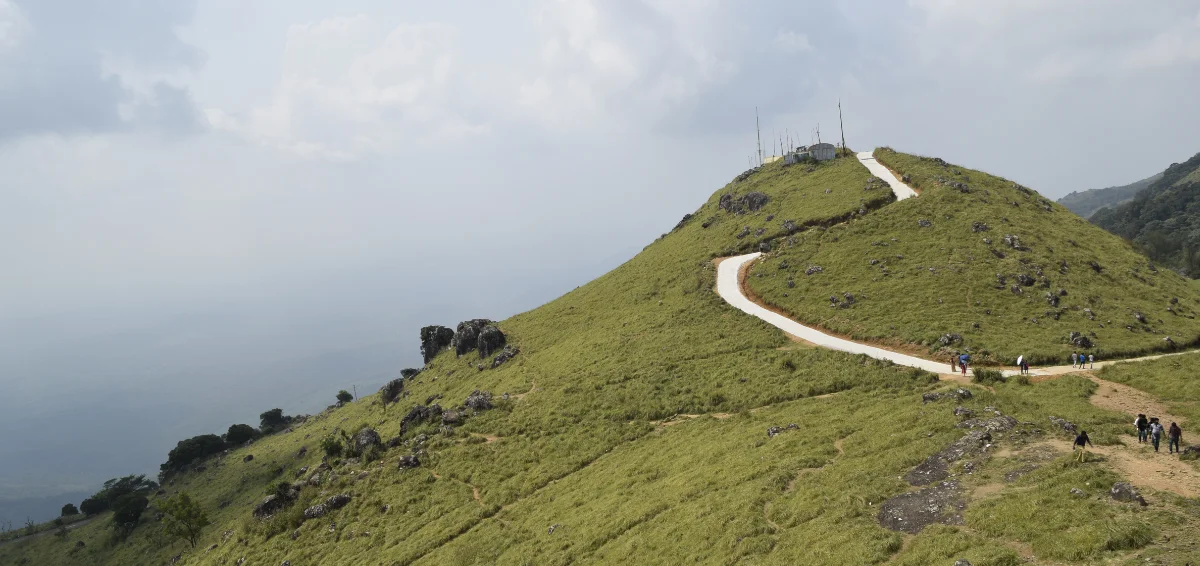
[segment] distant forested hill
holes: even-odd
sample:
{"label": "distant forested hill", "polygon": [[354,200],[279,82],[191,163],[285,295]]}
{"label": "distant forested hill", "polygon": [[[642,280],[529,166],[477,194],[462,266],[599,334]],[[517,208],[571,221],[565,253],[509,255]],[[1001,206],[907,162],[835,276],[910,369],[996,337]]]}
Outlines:
{"label": "distant forested hill", "polygon": [[1185,162],[1173,164],[1130,201],[1114,207],[1097,210],[1089,220],[1107,230],[1130,240],[1143,249],[1155,261],[1179,270],[1194,278],[1200,276],[1200,153]]}
{"label": "distant forested hill", "polygon": [[1073,192],[1061,198],[1057,201],[1081,217],[1088,218],[1101,208],[1117,206],[1133,199],[1136,194],[1162,177],[1161,173],[1127,185]]}

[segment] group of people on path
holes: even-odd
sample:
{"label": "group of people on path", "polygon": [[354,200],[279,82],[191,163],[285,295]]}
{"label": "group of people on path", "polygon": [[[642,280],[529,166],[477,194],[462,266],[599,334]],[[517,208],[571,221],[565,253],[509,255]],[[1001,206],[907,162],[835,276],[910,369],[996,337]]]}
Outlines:
{"label": "group of people on path", "polygon": [[969,360],[969,355],[965,353],[956,352],[951,357],[951,373],[955,373],[961,368],[962,375],[966,376]]}
{"label": "group of people on path", "polygon": [[1088,369],[1094,369],[1094,355],[1092,354],[1084,355],[1074,351],[1071,356],[1072,366],[1074,368],[1084,369],[1086,364]]}
{"label": "group of people on path", "polygon": [[1169,453],[1179,453],[1182,431],[1176,422],[1171,422],[1169,428],[1165,428],[1156,417],[1147,418],[1146,414],[1139,414],[1133,423],[1137,429],[1139,443],[1150,442],[1157,453],[1159,450],[1162,437],[1165,431],[1168,441],[1168,447]]}

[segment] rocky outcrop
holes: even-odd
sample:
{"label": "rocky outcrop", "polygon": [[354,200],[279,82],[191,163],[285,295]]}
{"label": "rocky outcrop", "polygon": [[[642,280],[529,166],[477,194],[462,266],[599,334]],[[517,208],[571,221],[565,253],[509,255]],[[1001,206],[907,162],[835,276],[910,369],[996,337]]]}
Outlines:
{"label": "rocky outcrop", "polygon": [[380,390],[381,399],[386,405],[397,401],[403,391],[404,385],[404,378],[397,378],[386,383]]}
{"label": "rocky outcrop", "polygon": [[252,513],[255,518],[262,519],[268,518],[291,504],[291,500],[275,493],[264,498],[254,509]]}
{"label": "rocky outcrop", "polygon": [[952,398],[959,401],[971,399],[973,394],[970,391],[963,388],[957,388],[950,391],[929,392],[922,395],[923,403],[934,402],[944,399]]}
{"label": "rocky outcrop", "polygon": [[505,345],[501,352],[495,356],[491,364],[491,368],[494,369],[510,360],[518,354],[519,350],[516,346],[510,345]]}
{"label": "rocky outcrop", "polygon": [[489,325],[480,330],[477,340],[477,349],[481,359],[487,357],[505,345],[506,341],[506,336],[495,325]]}
{"label": "rocky outcrop", "polygon": [[446,327],[433,325],[424,327],[420,330],[421,351],[425,365],[428,364],[437,354],[450,345],[454,337],[454,331]]}
{"label": "rocky outcrop", "polygon": [[487,410],[493,408],[492,401],[491,403],[492,396],[490,392],[485,391],[475,390],[465,399],[464,406],[477,411]]}
{"label": "rocky outcrop", "polygon": [[436,404],[426,406],[419,405],[412,408],[401,420],[400,431],[402,435],[407,431],[410,425],[419,424],[425,421],[435,419],[442,415],[442,408]]}
{"label": "rocky outcrop", "polygon": [[728,193],[721,196],[718,203],[719,208],[734,214],[743,214],[759,210],[769,202],[770,197],[764,193],[755,191],[739,196]]}
{"label": "rocky outcrop", "polygon": [[416,468],[420,466],[419,458],[415,455],[406,455],[400,457],[398,461],[398,469],[407,469]]}
{"label": "rocky outcrop", "polygon": [[400,373],[402,378],[411,380],[421,373],[422,369],[410,368],[405,368],[407,369],[402,369]]}
{"label": "rocky outcrop", "polygon": [[958,482],[943,482],[914,492],[906,493],[890,498],[882,503],[877,518],[880,525],[890,530],[912,534],[918,533],[926,527],[933,524],[962,524],[962,513],[965,508],[965,503],[961,498]]}
{"label": "rocky outcrop", "polygon": [[361,455],[372,448],[381,445],[381,437],[374,429],[367,427],[361,430],[354,435],[351,440],[351,446],[353,453]]}
{"label": "rocky outcrop", "polygon": [[485,319],[473,319],[460,322],[457,327],[451,344],[457,356],[461,356],[466,353],[478,347],[478,337],[480,332],[487,326],[492,324],[492,321]]}
{"label": "rocky outcrop", "polygon": [[1114,500],[1124,502],[1135,502],[1142,506],[1148,505],[1138,490],[1130,484],[1126,482],[1118,482],[1114,483],[1110,491],[1110,497]]}

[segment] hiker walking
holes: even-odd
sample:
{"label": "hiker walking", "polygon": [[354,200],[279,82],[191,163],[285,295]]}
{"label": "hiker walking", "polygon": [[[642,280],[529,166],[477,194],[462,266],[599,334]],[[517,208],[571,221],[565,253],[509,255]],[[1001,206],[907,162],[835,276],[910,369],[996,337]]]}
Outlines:
{"label": "hiker walking", "polygon": [[1180,453],[1181,429],[1175,422],[1172,422],[1168,430],[1169,450],[1170,453]]}
{"label": "hiker walking", "polygon": [[1029,374],[1029,364],[1027,358],[1025,361],[1024,359],[1022,366],[1022,370],[1024,374]]}
{"label": "hiker walking", "polygon": [[1078,461],[1082,463],[1086,461],[1086,445],[1092,445],[1090,439],[1085,431],[1081,430],[1079,434],[1074,441],[1073,448],[1076,452]]}
{"label": "hiker walking", "polygon": [[1093,353],[1088,355],[1089,369],[1094,369],[1094,357]]}
{"label": "hiker walking", "polygon": [[1016,361],[1016,365],[1018,366],[1019,373],[1024,374],[1024,355],[1019,355]]}
{"label": "hiker walking", "polygon": [[1163,427],[1159,422],[1159,418],[1155,417],[1150,419],[1150,438],[1154,448],[1155,452],[1158,452],[1162,435],[1164,431]]}
{"label": "hiker walking", "polygon": [[961,368],[962,374],[964,377],[967,373],[967,368],[969,357],[966,353],[959,356],[959,364]]}
{"label": "hiker walking", "polygon": [[1138,435],[1138,442],[1143,443],[1147,441],[1149,435],[1150,423],[1145,414],[1138,414],[1137,419],[1135,419],[1134,423],[1137,429]]}
{"label": "hiker walking", "polygon": [[951,356],[950,361],[951,369],[951,373],[955,373],[958,371],[957,360],[960,353],[956,352]]}
{"label": "hiker walking", "polygon": [[1078,364],[1079,358],[1079,356],[1077,352],[1073,352],[1071,356],[1072,366],[1072,368],[1076,368]]}

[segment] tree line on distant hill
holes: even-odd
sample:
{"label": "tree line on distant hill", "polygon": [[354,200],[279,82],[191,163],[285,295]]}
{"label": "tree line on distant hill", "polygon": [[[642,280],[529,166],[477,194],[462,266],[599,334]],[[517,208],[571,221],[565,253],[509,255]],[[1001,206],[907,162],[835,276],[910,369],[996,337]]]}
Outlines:
{"label": "tree line on distant hill", "polygon": [[1173,164],[1164,171],[1160,177],[1138,193],[1131,201],[1112,207],[1100,209],[1091,216],[1090,221],[1103,228],[1128,240],[1157,263],[1168,266],[1191,278],[1200,277],[1200,153],[1185,162]]}

